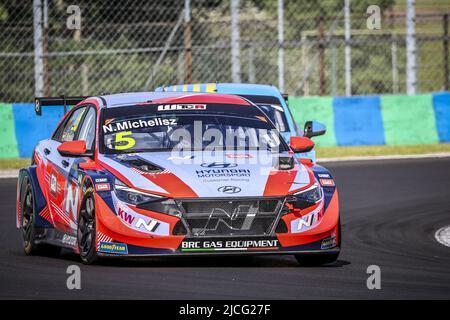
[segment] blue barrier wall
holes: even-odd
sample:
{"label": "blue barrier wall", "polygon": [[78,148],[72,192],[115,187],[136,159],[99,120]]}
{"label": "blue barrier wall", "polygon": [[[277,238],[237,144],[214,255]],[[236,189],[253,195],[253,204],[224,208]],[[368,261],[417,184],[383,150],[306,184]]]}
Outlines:
{"label": "blue barrier wall", "polygon": [[[290,97],[289,104],[296,122],[302,125],[305,121],[314,120],[323,122],[329,127],[326,135],[315,140],[318,146],[345,146],[399,144],[450,143],[450,92],[441,92],[436,93],[413,96],[365,96],[343,97]],[[63,116],[63,107],[43,107],[42,117],[35,116],[34,105],[29,103],[5,104],[0,102],[0,132],[3,136],[0,140],[0,158],[25,157],[30,157],[33,149],[37,142],[50,136]]]}
{"label": "blue barrier wall", "polygon": [[360,145],[380,145],[385,144],[383,125],[380,106],[380,97],[372,96],[374,97],[338,97],[333,99],[333,107],[337,145],[349,145],[353,146]]}
{"label": "blue barrier wall", "polygon": [[436,125],[439,138],[440,142],[450,142],[450,93],[439,93],[433,95],[433,104],[436,121]]}
{"label": "blue barrier wall", "polygon": [[33,104],[17,103],[19,104],[12,104],[12,107],[14,118],[18,152],[20,157],[30,157],[33,150],[38,141],[45,139],[51,136],[56,127],[64,115],[64,107],[43,107],[41,117],[36,116]]}

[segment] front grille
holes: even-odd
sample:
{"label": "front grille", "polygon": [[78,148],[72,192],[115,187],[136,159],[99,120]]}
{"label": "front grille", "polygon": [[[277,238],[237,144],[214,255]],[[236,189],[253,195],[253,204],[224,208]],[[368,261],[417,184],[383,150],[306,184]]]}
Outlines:
{"label": "front grille", "polygon": [[184,210],[183,217],[192,236],[202,237],[205,236],[231,236],[266,235],[270,234],[273,229],[274,225],[278,219],[278,215],[283,201],[279,199],[256,199],[234,200],[222,200],[194,201],[180,201]]}

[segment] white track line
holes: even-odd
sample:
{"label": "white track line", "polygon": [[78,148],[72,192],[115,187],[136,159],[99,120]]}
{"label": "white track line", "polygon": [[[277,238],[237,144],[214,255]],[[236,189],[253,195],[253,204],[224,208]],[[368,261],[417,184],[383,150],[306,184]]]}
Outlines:
{"label": "white track line", "polygon": [[440,229],[436,231],[435,236],[436,240],[443,245],[450,247],[450,226],[445,226],[447,227],[440,228]]}
{"label": "white track line", "polygon": [[448,152],[446,153],[436,153],[424,154],[402,155],[393,155],[371,156],[354,156],[350,157],[332,158],[321,158],[317,159],[317,162],[333,162],[354,161],[358,161],[381,160],[394,160],[413,159],[417,159],[440,158],[446,158],[450,157],[450,153]]}
{"label": "white track line", "polygon": [[0,170],[0,179],[3,178],[16,178],[18,177],[19,169],[13,169],[11,170]]}

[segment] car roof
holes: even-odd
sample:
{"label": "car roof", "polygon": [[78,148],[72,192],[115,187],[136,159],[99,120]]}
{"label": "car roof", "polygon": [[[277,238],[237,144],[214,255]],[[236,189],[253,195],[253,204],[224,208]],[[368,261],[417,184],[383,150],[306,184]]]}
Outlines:
{"label": "car roof", "polygon": [[217,104],[224,103],[242,105],[250,106],[251,105],[247,100],[235,95],[221,94],[198,93],[182,92],[133,92],[129,93],[125,93],[106,95],[99,97],[103,103],[103,107],[111,108],[144,103],[219,103]]}
{"label": "car roof", "polygon": [[282,97],[278,89],[274,85],[260,84],[238,83],[198,83],[196,84],[185,84],[173,85],[156,88],[155,91],[160,92],[199,92],[216,93],[231,94],[254,95],[270,95],[280,97]]}

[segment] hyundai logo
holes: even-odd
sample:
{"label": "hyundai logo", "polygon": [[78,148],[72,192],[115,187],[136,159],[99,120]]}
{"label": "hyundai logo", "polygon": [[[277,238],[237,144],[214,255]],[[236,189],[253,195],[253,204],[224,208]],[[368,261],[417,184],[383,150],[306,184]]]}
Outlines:
{"label": "hyundai logo", "polygon": [[228,163],[215,162],[211,163],[205,163],[201,164],[202,167],[213,168],[230,168],[237,167],[237,164],[235,163]]}
{"label": "hyundai logo", "polygon": [[233,194],[241,192],[241,188],[234,186],[223,186],[219,188],[218,187],[218,191],[224,193]]}

